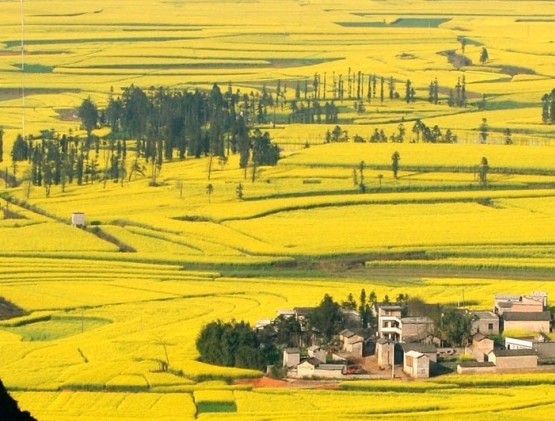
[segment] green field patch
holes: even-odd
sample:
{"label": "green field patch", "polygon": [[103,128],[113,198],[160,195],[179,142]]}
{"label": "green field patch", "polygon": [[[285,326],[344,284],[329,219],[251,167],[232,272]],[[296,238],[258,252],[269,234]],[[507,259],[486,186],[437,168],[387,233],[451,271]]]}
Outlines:
{"label": "green field patch", "polygon": [[20,335],[23,341],[53,341],[58,339],[76,335],[102,326],[111,323],[111,321],[103,318],[89,317],[54,316],[46,320],[36,321],[29,320],[31,322],[13,327],[5,327],[4,329]]}
{"label": "green field patch", "polygon": [[[96,38],[78,38],[56,39],[33,39],[25,40],[25,46],[44,45],[76,44],[117,43],[125,43],[148,42],[153,42],[176,41],[180,40],[195,39],[188,37],[179,37],[176,36],[172,37],[118,37]],[[4,44],[6,48],[13,48],[21,45],[21,40],[7,40]]]}
{"label": "green field patch", "polygon": [[237,412],[237,407],[235,402],[198,402],[197,405],[197,409],[199,413],[212,413],[217,412],[215,413],[226,412]]}
{"label": "green field patch", "polygon": [[374,22],[335,22],[339,25],[345,27],[389,27],[412,28],[438,28],[442,24],[450,21],[450,18],[429,18],[424,17],[420,18],[399,18],[390,23],[385,22],[385,20],[382,22],[372,21]]}
{"label": "green field patch", "polygon": [[54,66],[42,65],[43,64],[33,63],[27,63],[23,64],[21,63],[17,63],[13,65],[13,66],[22,71],[22,67],[25,73],[52,73],[54,69]]}

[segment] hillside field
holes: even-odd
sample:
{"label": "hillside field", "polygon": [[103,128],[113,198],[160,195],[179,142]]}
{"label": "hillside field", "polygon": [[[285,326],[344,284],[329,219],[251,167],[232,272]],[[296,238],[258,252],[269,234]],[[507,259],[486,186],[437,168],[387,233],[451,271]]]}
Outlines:
{"label": "hillside field", "polygon": [[[0,124],[4,132],[2,174],[16,174],[17,186],[0,180],[0,296],[26,312],[22,316],[0,321],[0,378],[19,403],[41,421],[144,420],[339,420],[386,418],[392,420],[546,420],[555,409],[555,373],[484,376],[442,376],[426,381],[364,381],[339,383],[334,390],[306,388],[258,388],[237,380],[261,377],[258,371],[212,366],[199,361],[194,341],[203,325],[212,321],[273,319],[279,309],[317,305],[326,293],[340,301],[364,288],[380,297],[402,294],[470,309],[491,309],[494,294],[544,291],[555,298],[555,125],[542,123],[542,96],[555,88],[555,3],[543,1],[309,0],[71,1],[0,1]],[[339,101],[341,129],[350,135],[348,141],[325,143],[326,135],[336,124],[287,124],[288,108],[274,107],[271,121],[261,126],[281,148],[281,158],[275,166],[243,171],[235,154],[223,165],[215,165],[208,179],[209,156],[163,162],[156,187],[150,186],[149,170],[124,180],[54,186],[48,198],[43,187],[30,184],[28,163],[11,163],[10,151],[17,134],[39,136],[44,129],[85,136],[76,109],[88,96],[101,107],[127,86],[210,89],[214,83],[244,92],[277,91],[277,80],[287,86],[286,100],[294,99],[296,85],[310,82],[316,73],[329,79],[323,93],[331,96],[332,78],[358,72],[394,81],[400,100],[366,98],[364,111],[358,113],[351,99]],[[412,129],[416,119],[458,135],[455,143],[421,143]],[[376,128],[393,134],[402,124],[408,133],[405,142],[368,143]],[[464,76],[469,102],[464,108],[447,106],[449,92]],[[427,101],[429,84],[436,78],[440,86],[438,104]],[[415,102],[404,102],[405,82],[410,78],[417,94]],[[86,230],[71,226],[72,212],[85,212]],[[486,185],[479,180],[479,165],[484,156],[490,162]],[[479,126],[486,119],[489,126],[488,143],[479,142]],[[397,151],[401,157],[398,177],[393,177],[391,156]],[[490,58],[481,64],[480,55],[485,46]],[[102,137],[109,133],[105,126],[94,133]],[[367,141],[354,143],[355,134]]]}

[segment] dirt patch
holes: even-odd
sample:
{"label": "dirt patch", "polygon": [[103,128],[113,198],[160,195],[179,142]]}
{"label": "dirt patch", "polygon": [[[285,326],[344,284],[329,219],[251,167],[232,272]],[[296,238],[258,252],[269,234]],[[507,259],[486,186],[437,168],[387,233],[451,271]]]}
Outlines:
{"label": "dirt patch", "polygon": [[300,379],[291,379],[285,380],[275,379],[264,376],[256,379],[240,379],[235,381],[234,384],[244,384],[251,385],[255,388],[296,388],[319,389],[335,389],[339,388],[339,381],[333,381],[310,380]]}

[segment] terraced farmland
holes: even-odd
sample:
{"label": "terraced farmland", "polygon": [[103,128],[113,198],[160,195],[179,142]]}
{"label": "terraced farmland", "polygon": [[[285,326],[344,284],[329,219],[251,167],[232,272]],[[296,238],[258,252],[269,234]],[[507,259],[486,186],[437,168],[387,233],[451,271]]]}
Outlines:
{"label": "terraced farmland", "polygon": [[[425,382],[361,382],[336,385],[336,390],[307,390],[299,388],[257,388],[234,380],[259,377],[261,372],[212,366],[199,361],[194,342],[203,324],[216,319],[255,321],[274,317],[277,309],[316,305],[326,293],[339,300],[362,289],[393,298],[401,293],[433,302],[459,304],[478,309],[490,308],[493,293],[555,292],[555,126],[542,123],[541,96],[555,88],[555,62],[552,52],[555,14],[552,2],[491,1],[467,2],[409,0],[403,1],[170,1],[71,2],[35,0],[31,2],[0,2],[2,32],[0,54],[0,123],[4,131],[2,175],[15,173],[17,183],[0,182],[0,296],[27,311],[22,317],[0,321],[0,377],[22,406],[42,421],[218,419],[261,420],[385,418],[394,419],[544,420],[554,409],[554,373],[489,378],[448,376]],[[17,133],[39,137],[44,129],[85,136],[75,110],[89,95],[101,108],[125,86],[165,86],[171,89],[209,89],[214,82],[247,93],[287,86],[286,101],[294,101],[297,83],[313,93],[313,75],[328,76],[323,96],[332,94],[332,79],[359,71],[393,81],[401,99],[367,98],[362,113],[350,98],[338,102],[341,127],[350,141],[325,143],[326,135],[336,124],[288,124],[289,107],[274,107],[271,121],[261,126],[283,150],[277,166],[258,168],[253,182],[251,169],[241,170],[237,154],[208,172],[209,156],[164,162],[155,188],[147,175],[126,178],[122,183],[102,182],[53,186],[48,198],[43,187],[30,184],[28,162],[12,163],[10,152]],[[420,143],[413,126],[417,120],[455,132],[459,141],[447,144]],[[464,76],[469,102],[467,107],[448,107],[449,92]],[[375,129],[396,133],[402,124],[407,130],[405,142],[368,143]],[[439,79],[439,104],[427,102],[429,83]],[[73,211],[85,212],[86,230],[69,225]],[[490,161],[486,186],[479,181],[478,171],[482,156]],[[416,90],[416,101],[409,103],[402,98],[409,77]],[[479,142],[479,127],[484,118],[489,124],[488,145]],[[392,176],[391,157],[396,150],[401,156],[398,178]],[[488,48],[490,60],[480,64],[482,47]],[[94,133],[103,138],[110,133],[105,126]],[[448,57],[471,60],[464,66]],[[357,134],[367,142],[352,142]],[[512,144],[505,144],[509,128]],[[24,38],[23,65],[20,38]]]}

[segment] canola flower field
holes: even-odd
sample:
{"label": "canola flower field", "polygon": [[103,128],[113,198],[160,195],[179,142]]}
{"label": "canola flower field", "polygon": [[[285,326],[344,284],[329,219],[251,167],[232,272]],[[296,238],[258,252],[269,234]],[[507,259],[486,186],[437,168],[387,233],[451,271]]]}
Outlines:
{"label": "canola flower field", "polygon": [[[467,308],[490,309],[493,294],[544,291],[555,297],[555,129],[541,122],[541,96],[554,88],[553,36],[555,9],[550,2],[493,1],[467,2],[435,1],[253,1],[69,1],[1,2],[0,123],[4,131],[4,158],[0,170],[12,168],[9,151],[17,133],[38,134],[44,129],[82,133],[75,109],[88,95],[102,107],[113,92],[130,85],[195,89],[230,83],[243,92],[274,86],[278,78],[288,85],[288,99],[294,98],[294,84],[319,74],[346,74],[349,68],[394,78],[399,92],[410,77],[421,100],[415,103],[372,101],[362,115],[343,103],[341,128],[368,138],[376,127],[391,133],[403,122],[409,133],[415,118],[453,130],[460,137],[457,144],[323,142],[330,124],[264,126],[283,150],[278,166],[259,168],[255,183],[239,168],[237,155],[213,170],[208,182],[208,157],[163,163],[158,187],[148,187],[149,177],[135,177],[122,183],[55,186],[47,199],[43,188],[23,182],[13,189],[0,184],[0,295],[28,312],[24,317],[0,321],[0,377],[21,406],[42,421],[220,419],[240,420],[373,419],[546,420],[555,408],[555,373],[484,376],[443,376],[423,382],[381,381],[344,382],[335,390],[291,388],[257,388],[232,381],[261,376],[257,371],[212,366],[199,361],[194,342],[203,324],[218,319],[255,321],[274,317],[278,309],[316,305],[326,293],[339,300],[362,289],[393,297],[401,293],[438,303],[466,303]],[[425,102],[429,82],[437,77],[442,87],[442,100],[463,75],[472,103],[487,95],[487,108],[454,108]],[[447,60],[444,51],[461,52],[461,38],[473,64],[459,69]],[[480,184],[476,171],[483,156],[491,163],[487,187]],[[479,144],[477,128],[485,117],[490,125],[489,144]],[[70,226],[73,211],[86,213],[86,231]],[[399,178],[391,176],[391,155],[397,150],[401,156]],[[353,182],[363,160],[365,193]],[[504,145],[504,130],[512,129],[514,145]],[[480,65],[479,58],[483,46],[487,47],[490,60]],[[20,163],[17,175],[23,180],[27,167]],[[25,41],[23,73],[20,37]],[[243,200],[237,198],[237,185],[243,186]],[[21,86],[25,86],[25,103],[22,107]]]}

